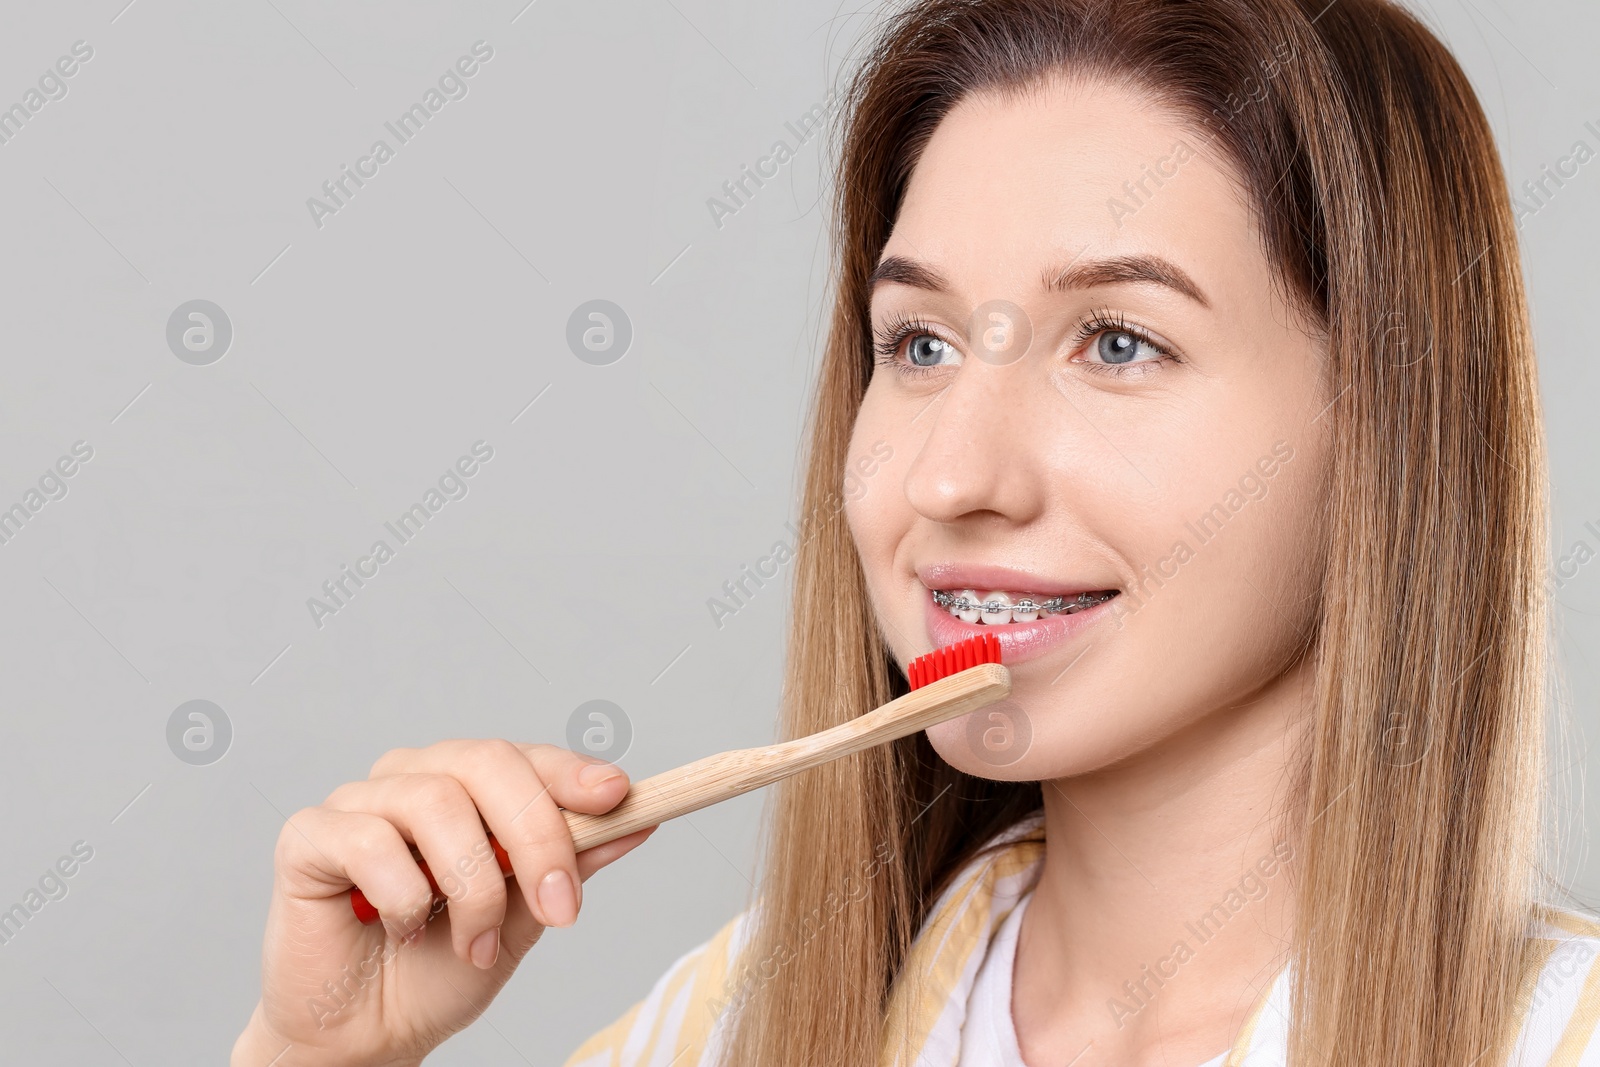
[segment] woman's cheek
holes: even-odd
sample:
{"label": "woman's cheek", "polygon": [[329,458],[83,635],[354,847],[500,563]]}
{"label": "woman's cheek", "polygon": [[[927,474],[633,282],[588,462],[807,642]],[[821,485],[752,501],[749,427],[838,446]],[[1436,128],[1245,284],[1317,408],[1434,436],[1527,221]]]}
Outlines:
{"label": "woman's cheek", "polygon": [[865,565],[886,553],[892,556],[895,526],[905,524],[903,517],[897,518],[907,507],[903,490],[903,469],[911,457],[901,437],[880,413],[870,388],[855,422],[840,485],[847,521]]}
{"label": "woman's cheek", "polygon": [[[845,518],[860,559],[870,598],[880,612],[885,606],[896,541],[895,498],[900,492],[894,457],[886,461],[876,461],[869,476],[843,474],[842,500]],[[852,444],[847,471],[872,454],[871,445],[861,446],[859,436]],[[879,456],[886,450],[879,445]]]}
{"label": "woman's cheek", "polygon": [[1189,680],[1166,695],[1183,702],[1178,690],[1190,689],[1198,707],[1229,700],[1270,680],[1302,642],[1313,624],[1320,579],[1320,481],[1308,455],[1283,447],[1275,457],[1270,442],[1259,451],[1233,452],[1222,476],[1196,480],[1207,492],[1184,496],[1162,527],[1170,533],[1167,545],[1151,545],[1115,624],[1149,651],[1163,647],[1167,664]]}
{"label": "woman's cheek", "polygon": [[878,557],[885,551],[888,534],[888,498],[893,489],[887,471],[879,469],[870,485],[854,482],[846,474],[841,491],[845,518],[870,580],[873,576],[871,568],[877,566]]}

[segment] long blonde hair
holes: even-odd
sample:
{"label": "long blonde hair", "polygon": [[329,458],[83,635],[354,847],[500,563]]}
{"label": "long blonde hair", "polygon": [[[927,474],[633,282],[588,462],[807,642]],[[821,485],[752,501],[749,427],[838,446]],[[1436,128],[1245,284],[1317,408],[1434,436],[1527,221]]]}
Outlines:
{"label": "long blonde hair", "polygon": [[[1315,638],[1314,728],[1297,772],[1289,821],[1299,836],[1292,1064],[1445,1065],[1502,1061],[1527,982],[1525,928],[1537,872],[1545,675],[1546,473],[1535,369],[1511,207],[1490,130],[1465,76],[1439,41],[1400,7],[1377,0],[919,0],[890,17],[849,87],[834,192],[834,308],[811,419],[785,683],[783,734],[794,737],[851,719],[906,690],[880,636],[839,501],[852,425],[871,371],[866,280],[885,244],[912,168],[938,121],[969,92],[1017,92],[1060,70],[1106,77],[1152,92],[1224,149],[1253,199],[1264,247],[1287,291],[1326,330],[1331,457],[1325,519],[1330,549]],[[745,954],[727,1063],[861,1066],[878,1062],[889,990],[935,895],[986,838],[1041,805],[1040,785],[970,778],[941,761],[921,734],[803,774],[777,788],[766,825],[760,908]]]}

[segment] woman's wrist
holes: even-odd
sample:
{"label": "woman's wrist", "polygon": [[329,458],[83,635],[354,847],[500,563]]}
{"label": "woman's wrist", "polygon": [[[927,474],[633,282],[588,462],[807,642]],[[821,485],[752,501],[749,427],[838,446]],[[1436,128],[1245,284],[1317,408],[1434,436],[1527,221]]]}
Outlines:
{"label": "woman's wrist", "polygon": [[422,1057],[382,1061],[359,1061],[330,1050],[307,1047],[296,1048],[294,1043],[273,1033],[264,1018],[259,1001],[246,1027],[235,1042],[230,1058],[230,1067],[421,1067]]}
{"label": "woman's wrist", "polygon": [[280,1067],[281,1060],[274,1064],[273,1058],[285,1052],[290,1042],[279,1040],[272,1035],[263,1018],[261,1005],[258,1001],[245,1028],[236,1040],[230,1056],[230,1067],[256,1067],[272,1063],[274,1067]]}

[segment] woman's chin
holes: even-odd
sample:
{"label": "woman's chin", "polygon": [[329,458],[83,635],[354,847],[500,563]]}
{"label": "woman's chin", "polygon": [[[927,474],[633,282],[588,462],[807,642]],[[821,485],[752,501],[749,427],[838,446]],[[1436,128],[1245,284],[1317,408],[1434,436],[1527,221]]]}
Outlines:
{"label": "woman's chin", "polygon": [[932,748],[946,763],[969,775],[999,781],[1026,781],[1039,779],[1046,762],[1034,748],[1032,722],[1019,706],[1008,699],[929,728],[926,733]]}
{"label": "woman's chin", "polygon": [[966,774],[997,781],[1042,781],[1091,774],[1133,756],[1150,745],[1152,737],[1163,733],[1158,724],[1148,723],[1146,730],[1116,729],[1111,724],[1120,721],[1116,715],[1079,717],[1066,708],[1040,709],[1024,694],[1021,700],[1014,696],[929,728],[925,732],[932,748],[947,763]]}

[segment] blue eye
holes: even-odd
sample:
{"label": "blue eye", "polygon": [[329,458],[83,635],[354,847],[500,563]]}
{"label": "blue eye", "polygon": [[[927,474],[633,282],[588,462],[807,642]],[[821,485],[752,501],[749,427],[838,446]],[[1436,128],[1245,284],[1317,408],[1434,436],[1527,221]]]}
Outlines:
{"label": "blue eye", "polygon": [[[1162,364],[1183,362],[1178,356],[1117,315],[1106,311],[1093,314],[1078,325],[1073,341],[1076,346],[1093,340],[1089,352],[1071,361],[1094,372],[1123,377],[1141,377],[1159,369]],[[954,346],[940,337],[921,319],[896,316],[881,328],[874,342],[879,365],[891,367],[908,376],[928,374],[939,368],[959,366],[961,353]]]}
{"label": "blue eye", "polygon": [[1140,353],[1141,348],[1145,349],[1147,356],[1159,357],[1162,353],[1156,347],[1130,331],[1119,330],[1102,332],[1096,342],[1096,350],[1101,359],[1108,364],[1125,364],[1134,360]]}
{"label": "blue eye", "polygon": [[951,351],[950,346],[936,337],[926,334],[915,334],[910,337],[907,347],[907,356],[912,365],[922,367],[938,365],[942,357]]}
{"label": "blue eye", "polygon": [[1178,356],[1150,338],[1143,330],[1130,324],[1109,310],[1093,314],[1079,325],[1075,338],[1076,345],[1093,341],[1088,353],[1071,361],[1095,373],[1131,378],[1142,377],[1155,372],[1165,364],[1183,362]]}
{"label": "blue eye", "polygon": [[935,334],[928,325],[919,319],[896,316],[883,327],[874,344],[880,365],[892,367],[903,375],[913,376],[926,374],[942,367],[959,363],[959,355],[955,347]]}

